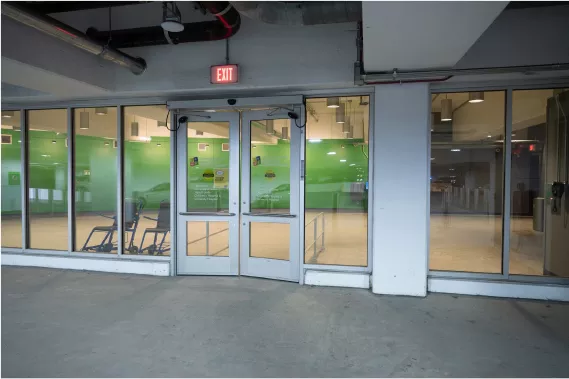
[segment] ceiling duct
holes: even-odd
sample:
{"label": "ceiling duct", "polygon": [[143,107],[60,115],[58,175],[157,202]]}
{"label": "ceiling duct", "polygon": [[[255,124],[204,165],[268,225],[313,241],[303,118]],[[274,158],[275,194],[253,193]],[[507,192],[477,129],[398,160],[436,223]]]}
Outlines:
{"label": "ceiling duct", "polygon": [[46,15],[40,14],[17,2],[2,2],[1,6],[2,14],[14,20],[83,50],[131,70],[134,74],[140,74],[144,72],[146,68],[146,62],[141,58],[135,58],[111,47],[105,46],[105,44],[95,41],[79,31]]}
{"label": "ceiling duct", "polygon": [[[236,34],[240,27],[241,23],[241,18],[239,12],[228,2],[221,1],[217,2],[196,2],[201,8],[215,16],[218,20],[189,23],[182,23],[184,29],[179,32],[169,32],[164,30],[161,26],[145,27],[129,29],[113,30],[110,45],[115,48],[126,48],[172,44],[221,40],[229,38]],[[86,32],[86,35],[102,43],[109,41],[109,31],[99,31],[94,28],[89,28]]]}
{"label": "ceiling duct", "polygon": [[232,2],[232,5],[244,16],[270,24],[289,25],[297,26],[300,25],[311,25],[353,22],[361,21],[362,17],[362,7],[361,2],[333,1],[314,2],[292,1],[280,1],[270,2],[252,1],[250,2]]}

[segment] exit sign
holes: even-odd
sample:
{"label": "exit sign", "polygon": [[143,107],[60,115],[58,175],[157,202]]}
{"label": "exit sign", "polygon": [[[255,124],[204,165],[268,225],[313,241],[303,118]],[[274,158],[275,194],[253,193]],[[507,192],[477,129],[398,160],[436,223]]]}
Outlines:
{"label": "exit sign", "polygon": [[220,65],[216,66],[211,66],[210,75],[210,80],[212,84],[229,84],[238,82],[238,65]]}

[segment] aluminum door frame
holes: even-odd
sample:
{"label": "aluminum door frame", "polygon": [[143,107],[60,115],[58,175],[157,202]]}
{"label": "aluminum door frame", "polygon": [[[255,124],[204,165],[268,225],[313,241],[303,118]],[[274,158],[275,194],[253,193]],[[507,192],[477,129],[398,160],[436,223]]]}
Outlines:
{"label": "aluminum door frame", "polygon": [[[239,275],[239,150],[239,112],[210,113],[186,112],[177,115],[178,126],[177,133],[177,193],[178,213],[176,217],[177,228],[176,271],[177,275]],[[229,212],[193,212],[187,208],[188,158],[188,145],[187,130],[188,122],[229,122]],[[187,228],[185,224],[190,221],[227,221],[229,226],[229,257],[202,256],[187,256]],[[178,122],[183,117],[187,117],[187,122]]]}
{"label": "aluminum door frame", "polygon": [[[300,231],[301,209],[300,195],[301,185],[300,179],[301,169],[301,126],[295,124],[301,122],[304,109],[303,105],[294,105],[294,111],[298,116],[299,120],[289,119],[290,143],[290,214],[273,214],[267,215],[250,213],[251,185],[251,121],[289,118],[287,109],[283,108],[271,111],[248,111],[242,112],[242,134],[241,145],[242,149],[241,186],[241,233],[240,270],[241,275],[297,282],[300,280],[300,267],[302,255],[299,242],[301,235]],[[267,258],[250,257],[250,222],[290,224],[289,257],[288,261]]]}

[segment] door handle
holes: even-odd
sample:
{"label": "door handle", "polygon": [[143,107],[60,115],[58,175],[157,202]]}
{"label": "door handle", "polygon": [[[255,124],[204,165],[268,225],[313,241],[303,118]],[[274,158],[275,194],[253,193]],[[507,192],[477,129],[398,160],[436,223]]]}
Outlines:
{"label": "door handle", "polygon": [[179,215],[184,216],[233,216],[237,215],[235,213],[219,212],[179,212]]}
{"label": "door handle", "polygon": [[273,217],[290,218],[294,218],[298,217],[296,215],[288,214],[267,213],[258,214],[254,213],[253,213],[241,213],[246,216],[265,217]]}

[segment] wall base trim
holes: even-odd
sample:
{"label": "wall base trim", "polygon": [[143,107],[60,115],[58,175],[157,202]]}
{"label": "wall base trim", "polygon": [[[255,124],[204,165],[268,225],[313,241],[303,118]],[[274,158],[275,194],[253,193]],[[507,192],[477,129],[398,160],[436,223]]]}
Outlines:
{"label": "wall base trim", "polygon": [[519,283],[499,281],[476,280],[460,279],[438,278],[428,278],[428,291],[434,292],[469,295],[476,295],[496,297],[560,301],[569,302],[569,286],[553,284],[525,283]]}
{"label": "wall base trim", "polygon": [[318,270],[307,270],[305,273],[304,284],[307,285],[340,287],[359,288],[370,289],[370,275],[367,273],[345,272],[317,271]]}
{"label": "wall base trim", "polygon": [[169,261],[142,261],[111,259],[80,257],[58,256],[38,255],[1,253],[1,264],[8,266],[41,267],[63,269],[95,271],[118,273],[137,274],[159,276],[169,276],[170,270],[170,265]]}

